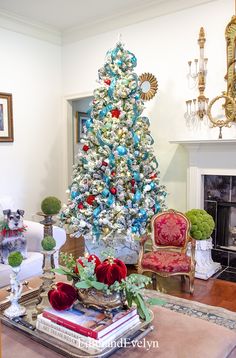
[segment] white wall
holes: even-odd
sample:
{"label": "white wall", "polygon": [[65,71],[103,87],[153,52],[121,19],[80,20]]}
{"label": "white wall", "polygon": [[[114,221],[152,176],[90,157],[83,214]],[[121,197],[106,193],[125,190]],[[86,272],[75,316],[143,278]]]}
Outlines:
{"label": "white wall", "polygon": [[[90,92],[96,87],[97,71],[103,64],[106,51],[115,45],[118,33],[122,32],[122,37],[128,49],[136,55],[138,60],[137,73],[151,72],[157,77],[159,84],[158,95],[146,105],[146,112],[151,122],[151,129],[155,142],[155,150],[160,166],[162,184],[166,184],[169,193],[168,206],[181,210],[186,210],[186,178],[187,154],[184,148],[173,144],[169,144],[169,140],[184,138],[218,138],[218,130],[211,130],[206,126],[199,130],[187,130],[184,117],[186,99],[196,98],[196,94],[188,89],[186,74],[188,70],[187,61],[198,57],[199,51],[197,41],[200,27],[204,26],[206,34],[206,55],[209,59],[209,70],[207,82],[206,94],[211,98],[219,94],[226,89],[224,78],[226,67],[226,57],[224,33],[225,27],[233,14],[234,8],[233,1],[220,0],[214,2],[140,23],[111,32],[92,37],[72,44],[64,45],[62,54],[63,84],[63,91],[66,96],[76,93]],[[236,135],[235,127],[223,130],[224,137],[231,137]]]}
{"label": "white wall", "polygon": [[13,94],[14,143],[0,143],[0,198],[7,195],[13,196],[18,207],[26,210],[25,216],[29,218],[40,209],[40,202],[44,196],[51,195],[61,197],[65,190],[62,180],[64,173],[62,173],[62,118],[61,113],[62,109],[61,86],[61,47],[29,37],[12,32],[0,29],[1,54],[0,59],[0,92],[8,92]]}

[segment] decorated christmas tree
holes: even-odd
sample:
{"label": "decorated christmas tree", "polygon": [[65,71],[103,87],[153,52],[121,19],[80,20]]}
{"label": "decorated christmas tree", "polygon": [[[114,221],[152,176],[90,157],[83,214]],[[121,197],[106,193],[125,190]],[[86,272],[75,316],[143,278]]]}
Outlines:
{"label": "decorated christmas tree", "polygon": [[122,236],[127,242],[132,241],[135,236],[139,237],[147,232],[148,225],[153,215],[164,209],[166,192],[164,187],[160,185],[159,178],[158,163],[153,152],[153,141],[149,129],[149,119],[142,115],[144,108],[144,103],[140,96],[141,90],[138,76],[134,71],[137,62],[136,58],[132,53],[125,49],[122,43],[118,42],[115,48],[107,53],[104,66],[99,70],[99,87],[94,92],[94,98],[88,111],[89,117],[86,123],[86,134],[83,140],[83,146],[78,155],[78,162],[74,167],[72,183],[70,187],[70,197],[67,204],[61,212],[61,222],[69,227],[76,237],[82,235],[87,240],[102,241],[117,240]]}

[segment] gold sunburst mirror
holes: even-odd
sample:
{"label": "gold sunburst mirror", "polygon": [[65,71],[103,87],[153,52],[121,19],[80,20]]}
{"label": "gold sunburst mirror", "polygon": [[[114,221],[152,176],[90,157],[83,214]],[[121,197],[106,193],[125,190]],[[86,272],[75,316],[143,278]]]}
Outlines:
{"label": "gold sunburst mirror", "polygon": [[141,91],[141,98],[145,101],[147,101],[153,98],[155,95],[157,91],[158,87],[158,83],[156,77],[150,73],[142,73],[139,78]]}

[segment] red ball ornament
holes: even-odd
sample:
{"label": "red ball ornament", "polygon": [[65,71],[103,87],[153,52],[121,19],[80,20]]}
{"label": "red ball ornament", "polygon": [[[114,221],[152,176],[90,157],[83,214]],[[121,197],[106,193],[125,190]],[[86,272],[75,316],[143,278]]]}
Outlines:
{"label": "red ball ornament", "polygon": [[112,117],[119,118],[119,116],[121,112],[119,109],[114,109],[112,110],[111,111]]}
{"label": "red ball ornament", "polygon": [[80,202],[77,207],[79,208],[77,209],[81,209],[80,210],[84,208],[84,206],[82,202]]}
{"label": "red ball ornament", "polygon": [[135,179],[131,179],[131,185],[134,186],[135,184]]}
{"label": "red ball ornament", "polygon": [[[86,257],[88,261],[89,262],[94,261],[95,263],[95,270],[97,266],[101,264],[101,262],[99,258],[99,257],[94,254],[92,254],[87,257]],[[84,264],[81,258],[80,258],[76,260],[76,263],[80,264],[83,268],[84,266]],[[74,269],[74,272],[77,274],[79,274],[79,271],[77,265],[76,265]]]}
{"label": "red ball ornament", "polygon": [[136,189],[135,188],[131,188],[131,192],[134,193],[136,192]]}
{"label": "red ball ornament", "polygon": [[84,149],[82,150],[86,152],[90,149],[88,145],[84,145],[82,149]]}
{"label": "red ball ornament", "polygon": [[102,161],[102,166],[108,166],[108,163],[106,161]]}
{"label": "red ball ornament", "polygon": [[51,289],[48,293],[48,298],[51,305],[54,309],[60,311],[64,310],[69,309],[76,300],[77,298],[77,291],[74,287],[70,285],[65,283],[60,282],[58,283],[57,283],[55,288]]}
{"label": "red ball ornament", "polygon": [[96,197],[93,195],[89,195],[86,200],[86,201],[89,205],[93,205],[94,202]]}
{"label": "red ball ornament", "polygon": [[150,179],[154,179],[158,177],[157,176],[155,173],[151,175],[150,178]]}
{"label": "red ball ornament", "polygon": [[117,189],[114,187],[110,188],[110,191],[112,195],[115,195],[117,193]]}
{"label": "red ball ornament", "polygon": [[122,260],[111,258],[109,258],[105,260],[99,265],[98,265],[95,271],[96,275],[98,281],[106,284],[110,286],[111,285],[116,281],[121,282],[121,280],[126,278],[127,274],[127,270],[126,266]]}
{"label": "red ball ornament", "polygon": [[105,84],[110,85],[111,84],[111,80],[109,79],[105,79],[104,82]]}
{"label": "red ball ornament", "polygon": [[112,171],[111,174],[113,177],[117,174],[116,173],[115,171]]}

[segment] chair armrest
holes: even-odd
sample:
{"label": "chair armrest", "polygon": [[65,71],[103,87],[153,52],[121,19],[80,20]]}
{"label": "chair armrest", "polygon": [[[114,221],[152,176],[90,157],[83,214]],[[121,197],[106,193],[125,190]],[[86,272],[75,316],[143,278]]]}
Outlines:
{"label": "chair armrest", "polygon": [[150,235],[145,235],[141,237],[140,242],[140,244],[143,248],[145,244],[150,238]]}

